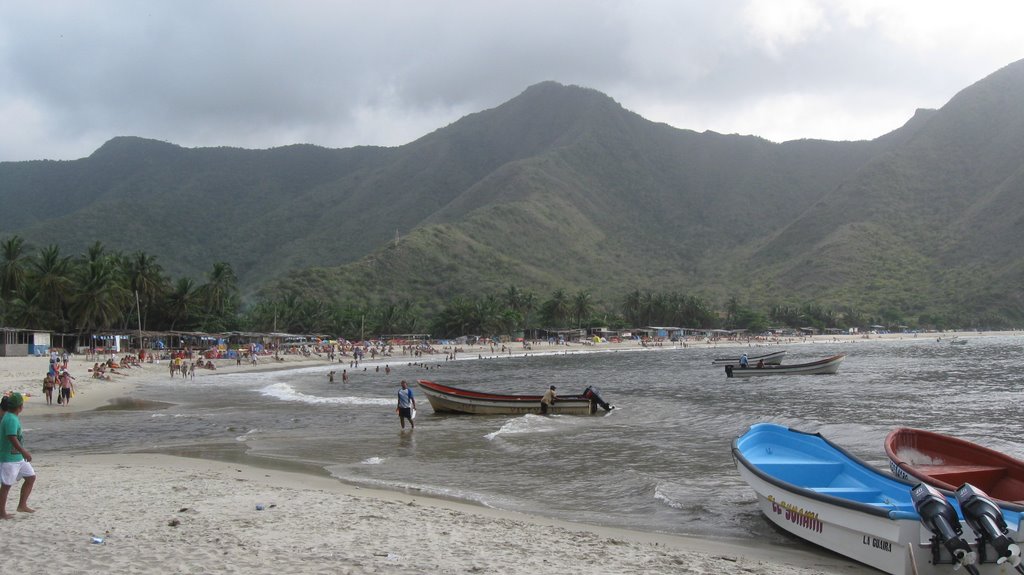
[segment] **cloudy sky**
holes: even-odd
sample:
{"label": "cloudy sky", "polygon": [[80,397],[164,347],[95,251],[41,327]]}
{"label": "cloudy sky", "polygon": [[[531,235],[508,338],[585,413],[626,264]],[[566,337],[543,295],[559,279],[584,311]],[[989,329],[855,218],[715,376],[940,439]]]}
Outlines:
{"label": "cloudy sky", "polygon": [[0,0],[0,161],[84,158],[112,136],[129,135],[158,139],[185,146],[230,146],[264,148],[304,142],[333,147],[404,144],[473,112],[499,105],[537,82],[549,80],[595,88],[648,119],[687,129],[758,135],[778,142],[797,138],[856,139],[875,138],[905,123],[917,108],[940,108],[958,91],[1024,56],[1024,3],[1014,0],[619,0],[145,0]]}

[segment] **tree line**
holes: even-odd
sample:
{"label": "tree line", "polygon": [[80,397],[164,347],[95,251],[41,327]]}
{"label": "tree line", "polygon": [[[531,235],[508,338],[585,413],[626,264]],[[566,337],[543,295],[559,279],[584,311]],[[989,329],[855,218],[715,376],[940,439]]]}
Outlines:
{"label": "tree line", "polygon": [[818,329],[860,327],[895,318],[877,318],[848,309],[837,310],[810,303],[802,305],[774,305],[765,310],[754,309],[732,296],[720,310],[702,297],[680,293],[633,290],[614,301],[598,301],[589,290],[568,291],[558,288],[545,297],[511,284],[503,292],[454,297],[434,312],[427,311],[429,302],[409,300],[366,302],[325,301],[292,294],[262,296],[247,305],[243,303],[235,273],[228,262],[215,262],[200,283],[188,277],[170,278],[154,256],[139,251],[129,254],[107,249],[98,241],[77,256],[65,255],[56,244],[30,252],[23,239],[15,235],[0,243],[0,326],[83,334],[112,330],[197,331],[213,333],[235,331],[323,334],[354,339],[390,334],[427,333],[438,339],[469,335],[533,335],[537,330],[597,327],[624,329],[648,326],[742,329],[757,333],[773,327],[813,327]]}

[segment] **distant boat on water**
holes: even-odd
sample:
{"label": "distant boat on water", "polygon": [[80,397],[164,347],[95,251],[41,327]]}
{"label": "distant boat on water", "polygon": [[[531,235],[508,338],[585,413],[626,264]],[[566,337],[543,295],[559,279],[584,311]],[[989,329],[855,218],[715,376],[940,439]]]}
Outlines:
{"label": "distant boat on water", "polygon": [[[756,356],[748,356],[748,362],[753,365],[762,360],[765,365],[778,365],[782,363],[783,357],[787,354],[786,349],[774,352]],[[731,365],[738,368],[740,365],[740,356],[735,357],[723,358],[717,358],[712,361],[712,365],[719,366]]]}
{"label": "distant boat on water", "polygon": [[835,374],[846,355],[840,354],[809,363],[778,365],[764,365],[760,367],[753,366],[746,368],[741,368],[730,365],[725,366],[726,376],[730,378],[743,378],[774,375],[804,375]]}

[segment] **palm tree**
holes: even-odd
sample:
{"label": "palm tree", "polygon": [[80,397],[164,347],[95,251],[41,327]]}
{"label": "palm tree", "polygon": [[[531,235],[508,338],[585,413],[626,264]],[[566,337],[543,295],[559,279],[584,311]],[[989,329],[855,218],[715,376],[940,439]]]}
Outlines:
{"label": "palm tree", "polygon": [[635,289],[624,298],[622,306],[622,314],[627,322],[632,327],[639,327],[642,323],[642,313],[643,297],[639,289]]}
{"label": "palm tree", "polygon": [[230,264],[226,262],[215,262],[208,276],[208,282],[199,289],[208,329],[224,329],[229,324],[236,311],[237,305],[237,278]]}
{"label": "palm tree", "polygon": [[532,291],[527,291],[523,293],[522,304],[523,324],[524,330],[531,328],[533,325],[533,313],[538,309],[538,297],[536,293]]}
{"label": "palm tree", "polygon": [[0,299],[8,301],[18,294],[24,286],[26,278],[26,271],[27,263],[25,253],[24,239],[18,236],[12,236],[4,241],[0,246],[2,253],[3,259],[0,263]]}
{"label": "palm tree", "polygon": [[726,310],[727,314],[726,321],[728,327],[732,328],[736,327],[738,321],[744,310],[737,297],[733,294],[729,299],[726,305]]}
{"label": "palm tree", "polygon": [[341,306],[337,306],[330,312],[329,323],[329,327],[332,333],[336,334],[351,340],[357,338],[362,333],[364,325],[364,319],[369,310],[364,307]]}
{"label": "palm tree", "polygon": [[48,327],[48,322],[52,320],[51,316],[47,309],[47,303],[39,291],[26,289],[22,296],[14,297],[9,303],[9,318],[16,325],[30,329],[44,329]]}
{"label": "palm tree", "polygon": [[65,305],[71,296],[72,283],[70,278],[71,262],[70,256],[61,256],[59,246],[51,245],[40,250],[37,257],[32,263],[29,277],[36,293],[40,298],[43,307],[51,318],[59,323],[65,329]]}
{"label": "palm tree", "polygon": [[564,289],[557,289],[552,294],[551,298],[543,304],[543,311],[548,320],[558,327],[564,327],[565,323],[571,312],[571,308],[568,296]]}
{"label": "palm tree", "polygon": [[490,293],[474,302],[472,316],[474,324],[479,333],[489,336],[505,333],[503,327],[503,314],[504,308],[498,298]]}
{"label": "palm tree", "polygon": [[98,257],[87,262],[79,268],[75,291],[70,307],[71,319],[81,332],[110,328],[123,318],[123,311],[128,300],[127,291],[122,284],[118,275],[119,271],[110,257]]}
{"label": "palm tree", "polygon": [[707,302],[700,298],[695,296],[690,296],[686,298],[685,309],[685,318],[683,325],[689,324],[698,327],[711,327],[714,320],[714,313],[711,307]]}
{"label": "palm tree", "polygon": [[105,248],[101,242],[97,240],[87,249],[86,256],[86,262],[92,262],[97,261],[103,257],[105,253]]}
{"label": "palm tree", "polygon": [[581,328],[583,320],[589,317],[593,310],[593,305],[589,291],[581,290],[574,295],[572,303],[572,312],[576,319],[577,329]]}
{"label": "palm tree", "polygon": [[511,285],[505,292],[505,302],[508,310],[520,318],[518,322],[512,326],[513,329],[517,327],[523,330],[524,338],[531,325],[532,315],[537,307],[537,295],[533,291],[527,290],[523,291]]}
{"label": "palm tree", "polygon": [[415,307],[410,300],[404,300],[396,304],[389,304],[379,308],[375,314],[375,328],[377,334],[415,333],[417,327],[418,319]]}
{"label": "palm tree", "polygon": [[156,305],[161,299],[168,287],[168,280],[163,276],[162,267],[156,262],[156,256],[151,256],[141,251],[137,251],[126,263],[126,270],[130,288],[139,298],[140,323],[145,330],[150,309]]}
{"label": "palm tree", "polygon": [[475,328],[474,321],[474,304],[460,297],[456,297],[440,312],[435,320],[433,331],[438,333],[445,337],[456,337],[469,334]]}
{"label": "palm tree", "polygon": [[174,330],[176,324],[180,322],[185,323],[190,319],[195,305],[195,283],[191,278],[183,277],[178,280],[174,288],[167,296],[167,311],[171,319],[170,329]]}

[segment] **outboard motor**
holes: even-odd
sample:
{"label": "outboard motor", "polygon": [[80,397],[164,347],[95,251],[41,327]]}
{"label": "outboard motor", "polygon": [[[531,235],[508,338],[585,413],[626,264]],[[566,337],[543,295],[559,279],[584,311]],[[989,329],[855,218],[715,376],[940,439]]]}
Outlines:
{"label": "outboard motor", "polygon": [[933,487],[924,483],[919,483],[913,487],[911,494],[915,508],[920,516],[922,523],[932,531],[935,538],[947,548],[956,563],[964,566],[971,575],[980,575],[976,565],[978,557],[976,552],[972,550],[969,544],[962,536],[962,527],[954,509],[943,494]]}
{"label": "outboard motor", "polygon": [[1021,549],[1007,534],[1008,528],[1001,510],[983,491],[966,482],[955,493],[965,519],[970,527],[979,535],[983,543],[990,543],[998,554],[997,564],[1002,564],[1007,562],[1020,573],[1024,574],[1024,569],[1021,565]]}
{"label": "outboard motor", "polygon": [[593,386],[588,386],[583,393],[583,397],[590,400],[591,404],[591,413],[596,412],[596,406],[600,406],[606,412],[615,408],[606,402],[605,402],[601,396],[599,390]]}
{"label": "outboard motor", "polygon": [[732,365],[726,365],[725,367],[725,371],[727,378],[731,378],[734,377],[733,374],[733,369],[734,369]]}

